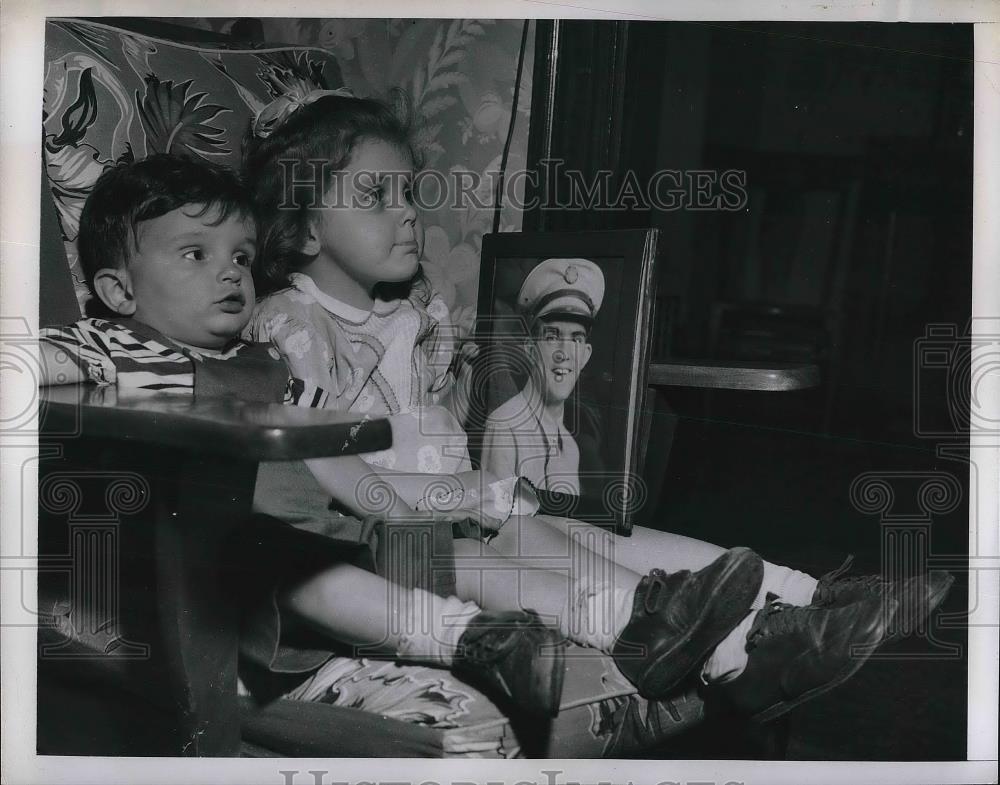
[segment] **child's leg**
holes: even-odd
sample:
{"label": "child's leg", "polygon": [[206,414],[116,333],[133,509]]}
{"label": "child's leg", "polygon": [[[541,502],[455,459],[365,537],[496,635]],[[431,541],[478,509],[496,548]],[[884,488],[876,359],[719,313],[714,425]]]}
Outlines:
{"label": "child's leg", "polygon": [[444,664],[450,664],[459,639],[473,617],[481,611],[474,602],[463,602],[454,597],[442,598],[424,591],[404,589],[358,567],[345,563],[335,564],[284,590],[279,596],[279,603],[299,619],[320,632],[338,641],[378,652],[425,658]]}
{"label": "child's leg", "polygon": [[[658,569],[643,577],[589,549],[590,535],[601,532],[593,526],[580,537],[567,537],[535,520],[540,535],[531,539],[537,550],[519,559],[503,556],[489,546],[472,540],[456,541],[456,574],[458,596],[470,597],[488,607],[530,607],[553,619],[565,637],[612,655],[621,672],[648,697],[662,697],[723,640],[747,613],[760,585],[763,569],[760,558],[744,548],[720,552],[720,556],[698,571],[681,571],[668,575]],[[510,534],[501,542],[510,548]],[[604,538],[597,539],[598,551]]]}
{"label": "child's leg", "polygon": [[[595,552],[605,559],[627,568],[634,574],[644,574],[657,567],[669,573],[683,569],[697,571],[712,563],[726,551],[722,548],[707,542],[675,534],[635,526],[630,537],[617,536],[599,527],[571,519],[552,516],[536,516],[531,518],[511,518],[492,542],[501,552],[513,555],[523,554],[572,555],[576,562],[585,563],[588,558],[580,549]],[[764,561],[764,578],[753,608],[764,607],[767,594],[775,594],[785,602],[796,605],[809,605],[818,581],[805,573]]]}
{"label": "child's leg", "polygon": [[[669,573],[684,569],[695,572],[709,566],[727,551],[709,543],[677,535],[655,536],[663,533],[635,527],[632,538],[619,537],[599,527],[571,519],[549,516],[511,517],[490,544],[506,556],[512,565],[518,559],[536,559],[565,571],[565,578],[557,572],[542,572],[525,566],[521,592],[529,582],[535,589],[531,599],[537,598],[539,610],[548,609],[573,593],[573,580],[579,581],[586,586],[616,585],[621,592],[631,590],[627,596],[632,597],[640,579],[639,571],[645,573],[657,567]],[[632,603],[628,602],[608,626],[618,634],[622,632],[631,612]],[[498,593],[484,599],[488,608],[493,601],[511,601],[512,587],[504,586],[506,594]],[[503,580],[504,571],[498,570],[480,579],[483,583],[493,585]],[[731,645],[740,633],[737,627],[725,641]],[[736,654],[720,659],[727,668]],[[763,592],[758,592],[757,600],[763,606]],[[735,645],[725,647],[726,656]],[[641,544],[637,549],[631,540]],[[629,569],[637,565],[639,572]],[[568,632],[560,622],[560,629]]]}
{"label": "child's leg", "polygon": [[570,640],[608,652],[631,618],[635,589],[641,578],[626,568],[607,563],[573,566],[564,552],[553,554],[564,558],[531,558],[513,559],[478,541],[465,539],[455,541],[457,594],[461,597],[470,599],[486,608],[497,609],[523,608],[536,610],[546,621],[554,624]]}
{"label": "child's leg", "polygon": [[282,606],[316,629],[340,641],[393,653],[408,659],[419,659],[451,666],[456,673],[526,713],[553,716],[559,711],[564,670],[562,652],[556,632],[543,624],[536,615],[519,611],[503,613],[483,612],[474,602],[463,602],[455,597],[443,598],[419,589],[406,589],[351,565],[335,564],[282,592],[278,599]]}
{"label": "child's leg", "polygon": [[[527,554],[565,561],[572,577],[592,581],[609,575],[619,587],[637,586],[639,574],[658,568],[669,573],[684,569],[694,572],[705,568],[725,553],[724,549],[710,543],[670,533],[635,527],[631,537],[617,536],[601,528],[572,519],[550,516],[511,518],[491,542],[497,549],[516,558]],[[774,594],[793,605],[810,605],[817,582],[806,574],[764,561],[764,579],[751,607],[755,609],[764,608],[768,593]],[[755,615],[749,612],[743,622],[733,628],[713,650],[706,666],[706,675],[711,679],[742,671],[747,661],[745,645]],[[624,625],[613,627],[620,634]]]}

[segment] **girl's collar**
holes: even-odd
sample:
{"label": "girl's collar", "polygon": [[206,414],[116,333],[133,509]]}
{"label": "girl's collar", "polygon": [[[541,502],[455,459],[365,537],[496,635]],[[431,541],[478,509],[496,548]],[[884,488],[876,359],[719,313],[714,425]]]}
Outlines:
{"label": "girl's collar", "polygon": [[363,323],[373,314],[383,315],[393,312],[399,305],[399,301],[386,301],[379,299],[375,300],[371,311],[360,309],[343,302],[327,294],[319,289],[311,277],[304,273],[298,272],[290,274],[290,282],[292,286],[302,292],[311,296],[326,310],[333,314],[353,323]]}

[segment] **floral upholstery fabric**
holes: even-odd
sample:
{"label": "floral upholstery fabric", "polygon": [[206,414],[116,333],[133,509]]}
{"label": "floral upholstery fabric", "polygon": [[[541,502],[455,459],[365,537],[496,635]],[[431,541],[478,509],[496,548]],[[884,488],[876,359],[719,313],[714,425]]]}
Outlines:
{"label": "floral upholstery fabric", "polygon": [[692,687],[668,701],[649,702],[637,695],[634,687],[624,679],[610,658],[591,649],[571,646],[567,653],[567,667],[560,715],[553,720],[544,749],[526,749],[516,734],[511,720],[502,714],[488,698],[447,671],[437,668],[394,662],[339,657],[332,659],[285,698],[350,707],[440,730],[444,757],[504,758],[528,755],[555,758],[618,758],[653,749],[681,731],[702,721],[705,706]]}
{"label": "floral upholstery fabric", "polygon": [[[62,19],[47,22],[43,120],[46,167],[81,308],[89,297],[78,264],[75,244],[82,207],[100,172],[116,162],[159,152],[179,153],[237,166],[242,138],[253,115],[276,96],[295,90],[347,88],[360,97],[384,95],[390,87],[402,87],[411,97],[417,121],[416,141],[426,165],[442,172],[472,172],[481,176],[485,188],[462,197],[459,207],[448,205],[423,214],[426,236],[423,264],[427,273],[448,304],[456,323],[470,328],[475,313],[482,234],[492,229],[493,214],[490,172],[498,170],[512,112],[517,62],[523,24],[522,20],[262,19],[266,40],[280,42],[283,46],[241,50],[178,44],[89,21]],[[529,32],[507,171],[524,168],[530,104],[533,36]],[[500,220],[501,231],[519,230],[522,216],[518,208],[505,203]],[[208,20],[183,20],[209,29]]]}

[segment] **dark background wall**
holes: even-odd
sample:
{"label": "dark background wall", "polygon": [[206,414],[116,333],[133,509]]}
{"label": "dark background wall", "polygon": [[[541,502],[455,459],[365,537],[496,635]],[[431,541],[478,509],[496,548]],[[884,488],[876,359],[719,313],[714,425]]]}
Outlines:
{"label": "dark background wall", "polygon": [[[550,230],[656,226],[662,231],[657,325],[652,338],[655,358],[746,359],[816,363],[822,383],[814,389],[788,393],[662,389],[657,393],[644,475],[652,491],[644,524],[724,544],[752,546],[766,558],[820,575],[853,552],[858,573],[898,569],[900,531],[892,520],[909,519],[914,564],[950,569],[959,579],[947,603],[951,627],[937,621],[922,637],[910,637],[884,661],[867,665],[852,683],[796,713],[789,757],[812,759],[964,759],[966,675],[961,620],[965,607],[969,517],[968,444],[963,434],[963,335],[971,315],[972,143],[972,27],[957,25],[877,24],[562,22],[553,92],[544,92],[553,58],[540,22],[529,158],[556,157],[586,173],[609,168],[619,182],[631,169],[641,182],[658,170],[744,171],[750,202],[738,210],[536,211],[526,216],[525,227]],[[950,358],[942,367],[919,362],[920,342],[934,325],[951,325],[957,337],[936,342]],[[951,503],[930,511],[918,489],[928,481],[949,485]],[[889,488],[886,506],[860,504],[854,490],[870,479]],[[929,437],[914,423],[934,423],[940,435]],[[545,102],[555,107],[547,125]]]}
{"label": "dark background wall", "polygon": [[[931,323],[955,323],[963,330],[971,309],[972,83],[971,28],[954,25],[757,25],[734,28],[684,27],[677,44],[705,53],[709,66],[675,92],[666,91],[661,126],[667,126],[675,106],[700,87],[704,90],[702,122],[691,130],[703,140],[684,152],[681,166],[746,168],[749,185],[785,180],[791,187],[854,178],[860,185],[851,249],[844,260],[840,351],[843,364],[834,394],[832,431],[907,440],[912,436],[913,344]],[[674,352],[696,356],[706,350],[707,318],[711,302],[726,295],[725,243],[752,217],[744,213],[725,216],[693,213],[689,219],[687,246],[681,245],[674,259],[687,301]],[[669,149],[661,147],[658,165],[678,166]]]}
{"label": "dark background wall", "polygon": [[[763,357],[760,348],[712,334],[712,306],[724,301],[776,300],[836,312],[836,323],[812,355],[771,346],[772,359],[820,359],[825,385],[817,400],[822,417],[799,425],[828,432],[913,441],[914,343],[931,323],[953,323],[962,332],[971,314],[972,27],[959,25],[755,23],[562,23],[560,33],[560,58],[551,154],[584,171],[610,167],[620,178],[631,169],[641,182],[660,169],[745,172],[751,197],[764,195],[740,212],[638,209],[625,212],[569,211],[532,216],[527,224],[551,229],[658,226],[666,243],[661,268],[661,329],[655,349],[663,357]],[[834,207],[821,214],[823,198],[817,191],[838,199],[850,191],[854,211],[848,220]],[[922,404],[945,411],[948,404],[941,395]],[[771,278],[770,292],[745,284]],[[814,240],[794,248],[799,232]],[[815,227],[828,230],[823,242]]]}

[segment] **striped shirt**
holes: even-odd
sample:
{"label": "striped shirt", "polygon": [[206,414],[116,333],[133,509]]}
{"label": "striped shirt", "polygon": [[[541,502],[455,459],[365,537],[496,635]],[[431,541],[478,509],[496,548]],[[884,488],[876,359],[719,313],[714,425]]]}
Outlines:
{"label": "striped shirt", "polygon": [[[290,377],[278,351],[267,344],[256,344],[236,339],[220,353],[203,352],[176,344],[146,325],[131,319],[109,320],[87,318],[67,326],[47,327],[40,330],[40,338],[65,353],[93,383],[106,385],[115,384],[121,389],[188,394],[205,389],[208,384],[214,392],[230,386],[225,392],[255,401],[267,393],[252,388],[244,395],[239,394],[247,387],[236,382],[238,375],[223,372],[220,386],[217,370],[223,361],[235,360],[231,367],[232,371],[253,362],[259,379],[261,371],[273,377],[280,372],[284,390],[283,396],[277,396],[284,404],[316,408],[325,407],[328,396],[326,390],[300,379]],[[233,385],[225,385],[227,376],[233,376]],[[199,376],[204,376],[207,384],[199,384]]]}

